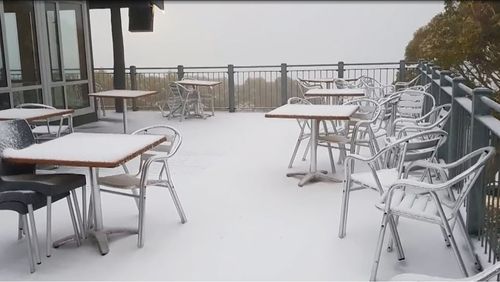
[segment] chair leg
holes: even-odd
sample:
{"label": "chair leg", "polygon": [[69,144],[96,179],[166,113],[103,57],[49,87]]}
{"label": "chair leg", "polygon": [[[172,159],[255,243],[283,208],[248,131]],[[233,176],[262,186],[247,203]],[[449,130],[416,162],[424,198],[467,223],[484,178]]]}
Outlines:
{"label": "chair leg", "polygon": [[46,210],[47,208],[46,215],[47,219],[46,220],[46,257],[50,257],[51,256],[52,244],[52,231],[51,233],[52,223],[51,219],[52,217],[52,198],[51,196],[47,196],[46,202],[47,200]]}
{"label": "chair leg", "polygon": [[398,231],[397,230],[397,224],[392,214],[387,217],[389,218],[388,222],[391,230],[392,236],[396,244],[396,248],[398,253],[398,260],[401,261],[405,259],[404,251],[403,250]]}
{"label": "chair leg", "polygon": [[26,215],[23,215],[21,216],[23,225],[23,230],[25,230],[26,237],[28,246],[28,250],[29,262],[30,273],[34,273],[35,271],[35,259],[33,255],[33,244],[31,236],[31,232],[29,229],[27,217]]}
{"label": "chair leg", "polygon": [[87,227],[88,223],[87,218],[87,205],[86,186],[84,186],[86,185],[82,186],[82,212],[83,224],[83,228],[82,233],[83,231],[83,236],[86,240],[87,236]]}
{"label": "chair leg", "polygon": [[22,239],[22,238],[24,234],[23,223],[22,219],[22,215],[20,214],[19,213],[18,220],[18,240]]}
{"label": "chair leg", "polygon": [[132,194],[137,197],[135,197],[133,198],[136,204],[136,206],[139,210],[140,208],[140,203],[139,196],[140,192],[139,194],[139,189],[135,188],[134,188],[132,189],[131,190]]}
{"label": "chair leg", "polygon": [[[443,210],[441,206],[442,205],[437,204],[438,209],[439,214],[444,228],[447,234],[448,239],[454,252],[460,268],[465,277],[468,277],[468,273],[466,267],[464,263],[458,247],[455,240],[452,229],[450,227],[449,223]],[[440,203],[437,201],[439,201],[436,194],[435,193],[431,193],[431,194],[437,203]]]}
{"label": "chair leg", "polygon": [[167,176],[168,184],[169,188],[168,188],[175,206],[179,215],[182,224],[186,223],[187,222],[187,218],[184,211],[177,194],[168,167],[168,165],[165,160],[164,165]]}
{"label": "chair leg", "polygon": [[83,224],[82,215],[80,211],[80,209],[77,196],[76,197],[76,192],[75,190],[71,190],[71,196],[73,200],[75,209],[76,217],[78,224],[78,228],[80,231],[80,235],[81,239],[85,239],[84,233],[85,233]]}
{"label": "chair leg", "polygon": [[71,196],[68,196],[66,197],[69,211],[72,223],[73,226],[75,239],[77,246],[79,246],[81,245],[80,236],[78,229],[77,222],[75,215],[71,198]]}
{"label": "chair leg", "polygon": [[138,247],[141,248],[144,246],[144,229],[145,213],[146,195],[146,191],[145,187],[141,187],[140,191],[139,204],[139,210],[138,231]]}
{"label": "chair leg", "polygon": [[305,161],[311,145],[311,138],[309,138],[307,145],[302,158],[302,161]]}
{"label": "chair leg", "polygon": [[350,188],[351,182],[350,178],[347,178],[347,179],[344,183],[343,195],[341,207],[341,219],[339,227],[339,232],[338,237],[340,238],[344,238],[346,234],[347,217],[348,213],[348,208],[350,192]]}
{"label": "chair leg", "polygon": [[477,271],[481,271],[484,269],[483,268],[479,259],[477,255],[474,250],[474,247],[471,241],[471,239],[468,233],[462,216],[460,212],[459,211],[457,215],[458,219],[458,222],[466,240],[468,250],[474,261],[475,267]]}
{"label": "chair leg", "polygon": [[370,281],[375,281],[377,273],[380,260],[381,253],[383,245],[384,238],[388,221],[388,216],[387,212],[384,212],[382,219],[380,228],[379,235],[376,247],[375,255],[371,271]]}
{"label": "chair leg", "polygon": [[446,247],[450,247],[451,246],[449,241],[448,238],[446,231],[441,225],[440,227],[441,231],[446,245]]}
{"label": "chair leg", "polygon": [[36,226],[34,216],[33,207],[32,205],[28,205],[28,212],[30,227],[32,234],[34,248],[35,258],[37,264],[41,264],[41,261],[39,247],[39,243],[38,239]]}
{"label": "chair leg", "polygon": [[304,132],[304,128],[302,128],[296,142],[296,144],[290,160],[289,163],[288,168],[292,168],[293,164],[294,161],[299,148],[303,138],[302,137]]}

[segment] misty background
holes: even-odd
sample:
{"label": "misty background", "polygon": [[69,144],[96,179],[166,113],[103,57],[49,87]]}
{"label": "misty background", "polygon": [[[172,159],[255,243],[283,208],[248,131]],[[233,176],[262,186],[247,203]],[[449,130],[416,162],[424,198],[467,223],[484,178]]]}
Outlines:
{"label": "misty background", "polygon": [[[374,62],[397,61],[403,58],[406,44],[410,41],[417,28],[424,25],[435,15],[444,9],[443,1],[377,2],[350,1],[336,2],[194,2],[187,1],[177,2],[165,1],[165,10],[161,11],[155,8],[154,21],[154,32],[136,33],[128,32],[128,9],[122,9],[122,19],[126,65],[149,66],[175,66],[181,64],[187,66],[220,66],[229,64],[244,65],[277,64],[283,63],[294,64],[311,64],[345,62]],[[96,67],[108,67],[113,66],[110,16],[109,9],[90,11],[94,63]]]}

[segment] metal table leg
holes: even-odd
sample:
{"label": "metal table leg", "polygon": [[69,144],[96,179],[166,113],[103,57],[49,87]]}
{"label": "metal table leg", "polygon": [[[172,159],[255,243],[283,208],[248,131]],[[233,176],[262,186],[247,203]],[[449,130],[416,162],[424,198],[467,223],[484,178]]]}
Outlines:
{"label": "metal table leg", "polygon": [[298,186],[302,187],[305,184],[309,182],[316,181],[324,180],[336,182],[343,182],[336,178],[327,175],[327,171],[317,171],[317,151],[319,131],[319,120],[315,119],[311,119],[311,136],[310,159],[310,167],[309,172],[304,172],[288,173],[287,175],[288,177],[293,176],[303,176],[303,178],[299,181]]}
{"label": "metal table leg", "polygon": [[123,102],[123,126],[124,134],[127,134],[127,103],[125,98],[122,98]]}
{"label": "metal table leg", "polygon": [[[91,185],[92,197],[94,212],[94,219],[95,223],[94,230],[90,234],[94,237],[96,241],[101,254],[104,255],[108,253],[109,251],[107,236],[103,229],[102,209],[101,204],[100,190],[99,186],[97,182],[98,176],[98,168],[93,168],[89,168]],[[124,118],[126,118],[126,111],[124,107]],[[127,104],[124,102],[124,106]],[[123,124],[126,126],[126,123]],[[126,119],[123,120],[126,121]]]}

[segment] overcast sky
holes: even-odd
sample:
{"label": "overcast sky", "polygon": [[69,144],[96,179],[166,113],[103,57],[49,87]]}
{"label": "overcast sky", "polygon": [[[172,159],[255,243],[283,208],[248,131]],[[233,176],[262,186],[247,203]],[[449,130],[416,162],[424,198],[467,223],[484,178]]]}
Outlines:
{"label": "overcast sky", "polygon": [[[156,10],[154,17],[154,32],[140,33],[128,33],[128,9],[122,9],[122,20],[124,35],[125,59],[126,65],[147,66],[175,66],[181,64],[187,66],[218,66],[230,64],[241,65],[281,64],[300,64],[334,63],[340,60],[347,62],[370,62],[397,61],[403,58],[405,46],[412,37],[414,31],[425,24],[435,15],[444,9],[443,1],[377,2],[356,2],[352,1],[334,2],[209,2],[165,1],[165,11]],[[95,67],[111,67],[113,63],[110,18],[109,10],[91,10],[92,41]]]}

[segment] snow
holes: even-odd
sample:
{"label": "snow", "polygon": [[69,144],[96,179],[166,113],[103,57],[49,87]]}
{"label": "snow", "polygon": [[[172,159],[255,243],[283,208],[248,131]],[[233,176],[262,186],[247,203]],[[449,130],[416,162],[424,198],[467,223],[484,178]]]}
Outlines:
{"label": "snow", "polygon": [[55,160],[69,162],[100,162],[111,163],[123,159],[132,154],[160,140],[164,136],[152,135],[133,135],[115,134],[93,133],[73,133],[56,139],[52,141],[34,145],[24,149],[18,150],[10,148],[5,149],[3,153],[3,158],[15,158],[41,160]]}
{"label": "snow", "polygon": [[[378,198],[377,193],[370,190],[355,191],[351,195],[346,239],[337,238],[343,183],[319,182],[297,187],[298,179],[284,176],[289,171],[307,170],[310,164],[297,157],[294,168],[288,170],[287,166],[299,131],[296,120],[266,119],[263,113],[234,113],[216,112],[216,116],[205,119],[167,120],[158,112],[130,112],[130,131],[149,125],[162,123],[175,126],[183,135],[183,143],[179,151],[169,162],[174,182],[188,219],[186,224],[181,224],[168,192],[160,188],[148,189],[146,209],[145,246],[141,249],[136,248],[137,236],[112,237],[110,241],[110,253],[105,256],[99,255],[95,244],[87,241],[79,248],[69,245],[54,250],[51,258],[42,258],[42,263],[33,275],[29,274],[25,241],[17,241],[17,214],[1,210],[2,226],[0,234],[0,277],[4,280],[359,280],[366,281],[369,276],[382,214],[373,206]],[[444,245],[439,227],[402,219],[398,225],[407,260],[398,263],[395,253],[382,252],[378,278],[384,281],[400,273],[419,273],[440,277],[459,278],[461,274],[451,249]],[[105,227],[137,227],[137,209],[133,199],[102,193],[102,198]],[[120,133],[122,129],[121,115],[108,111],[106,119],[75,128],[77,132],[93,132]],[[54,204],[52,231],[55,239],[72,233],[72,229],[66,203],[62,201]],[[45,239],[45,208],[35,212],[41,247]],[[329,169],[327,150],[318,148],[318,169]],[[457,232],[458,242],[467,265],[472,265],[463,240]],[[123,172],[120,168],[99,170],[102,176]],[[86,173],[86,169],[61,167],[57,171]],[[337,165],[336,177],[343,178],[343,166]],[[137,169],[138,160],[130,163],[131,173]],[[303,142],[299,152],[300,157],[307,142]]]}
{"label": "snow", "polygon": [[1,110],[0,113],[0,120],[11,119],[25,119],[27,120],[36,119],[37,117],[51,115],[55,113],[63,112],[67,112],[69,110],[49,109],[29,109],[25,108],[23,109],[13,109]]}

